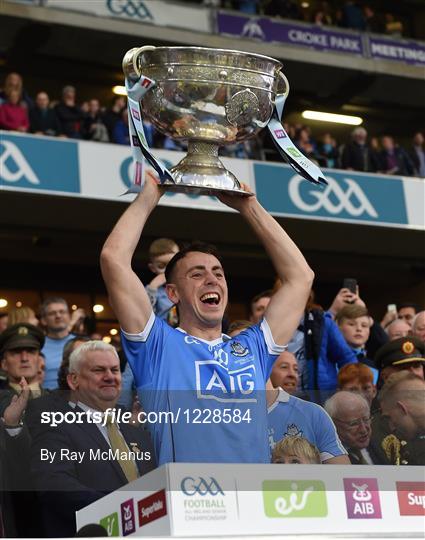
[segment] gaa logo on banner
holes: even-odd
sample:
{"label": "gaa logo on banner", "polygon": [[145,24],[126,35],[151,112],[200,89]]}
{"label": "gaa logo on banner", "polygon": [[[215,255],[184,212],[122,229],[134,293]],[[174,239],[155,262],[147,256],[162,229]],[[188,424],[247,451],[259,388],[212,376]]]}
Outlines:
{"label": "gaa logo on banner", "polygon": [[106,0],[106,6],[112,15],[117,16],[125,16],[130,18],[134,18],[145,21],[145,20],[149,20],[153,21],[154,19],[151,13],[142,0]]}
{"label": "gaa logo on banner", "polygon": [[224,496],[225,495],[222,489],[216,480],[212,477],[210,477],[209,481],[201,477],[195,479],[192,477],[184,477],[181,482],[181,489],[184,494],[188,496],[193,496],[197,494],[201,496],[210,495],[215,496],[219,494]]}
{"label": "gaa logo on banner", "polygon": [[0,144],[0,186],[19,188],[47,190],[69,193],[80,193],[80,181],[78,159],[78,144],[70,141],[57,141],[46,138],[25,136],[16,136],[2,133]]}
{"label": "gaa logo on banner", "polygon": [[104,527],[107,532],[107,536],[110,537],[115,537],[119,536],[118,514],[119,513],[115,512],[105,517],[100,520],[100,525]]}
{"label": "gaa logo on banner", "polygon": [[322,189],[302,178],[287,166],[255,163],[254,167],[257,197],[270,213],[330,218],[351,221],[361,221],[404,224],[408,224],[402,178],[389,178],[376,175],[359,174],[352,171],[325,171],[325,176],[329,184]]}
{"label": "gaa logo on banner", "polygon": [[265,515],[271,518],[285,518],[326,517],[328,513],[325,486],[323,482],[318,480],[290,480],[286,481],[278,480],[263,481],[263,499]]}

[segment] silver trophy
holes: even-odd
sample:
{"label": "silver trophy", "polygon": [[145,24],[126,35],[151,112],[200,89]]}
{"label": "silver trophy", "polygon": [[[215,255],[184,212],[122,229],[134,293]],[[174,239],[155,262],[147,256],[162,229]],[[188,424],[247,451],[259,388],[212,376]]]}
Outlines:
{"label": "silver trophy", "polygon": [[[237,178],[225,168],[218,155],[220,146],[236,144],[256,136],[269,122],[274,111],[276,97],[288,95],[289,83],[281,70],[283,66],[278,60],[261,55],[231,50],[190,47],[160,47],[147,46],[129,50],[123,58],[123,70],[127,80],[139,81],[145,78],[152,81],[152,86],[144,95],[140,103],[143,117],[151,122],[159,132],[176,140],[189,142],[187,154],[170,172],[175,183],[168,179],[163,182],[170,190],[212,195],[221,192],[233,192],[242,195],[246,194]],[[141,140],[140,130],[136,130]]]}

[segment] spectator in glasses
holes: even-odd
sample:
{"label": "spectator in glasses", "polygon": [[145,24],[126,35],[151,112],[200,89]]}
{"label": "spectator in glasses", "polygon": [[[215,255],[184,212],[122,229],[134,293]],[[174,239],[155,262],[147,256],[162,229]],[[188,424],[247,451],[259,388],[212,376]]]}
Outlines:
{"label": "spectator in glasses", "polygon": [[325,409],[331,417],[335,424],[337,431],[342,443],[348,451],[348,455],[352,464],[366,465],[367,464],[377,464],[382,463],[375,454],[370,444],[372,432],[371,425],[371,415],[368,401],[362,395],[351,392],[339,391],[325,402]]}

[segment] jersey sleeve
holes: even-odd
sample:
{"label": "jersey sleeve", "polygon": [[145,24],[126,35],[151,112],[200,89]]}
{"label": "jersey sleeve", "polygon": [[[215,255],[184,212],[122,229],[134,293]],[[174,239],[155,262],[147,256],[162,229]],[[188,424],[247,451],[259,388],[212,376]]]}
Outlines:
{"label": "jersey sleeve", "polygon": [[274,340],[269,326],[265,317],[260,324],[252,326],[244,331],[235,338],[238,339],[243,335],[247,335],[247,342],[248,346],[252,347],[254,353],[262,369],[265,379],[268,379],[272,368],[278,356],[286,350],[287,346],[277,345]]}
{"label": "jersey sleeve", "polygon": [[317,430],[318,436],[316,443],[320,453],[321,460],[322,462],[334,457],[347,454],[347,452],[340,440],[337,433],[336,428],[332,420],[325,410],[320,406],[316,404],[312,404],[314,407],[314,425],[320,426],[320,430]]}
{"label": "jersey sleeve", "polygon": [[159,370],[165,343],[169,333],[172,329],[162,320],[155,316],[154,312],[152,312],[144,330],[137,334],[130,334],[121,329],[122,343],[128,362],[133,372],[136,388],[141,388],[152,384],[156,374]]}

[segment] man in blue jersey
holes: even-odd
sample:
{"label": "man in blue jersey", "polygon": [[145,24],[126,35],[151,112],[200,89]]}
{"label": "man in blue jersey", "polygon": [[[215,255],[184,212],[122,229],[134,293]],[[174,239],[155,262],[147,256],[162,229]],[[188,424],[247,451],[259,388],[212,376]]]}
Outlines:
{"label": "man in blue jersey", "polygon": [[267,383],[268,423],[269,442],[271,451],[280,440],[287,436],[299,436],[305,438],[319,450],[322,463],[331,464],[350,464],[347,452],[340,441],[334,424],[327,412],[320,406],[291,395],[281,388],[274,388],[270,380]]}
{"label": "man in blue jersey", "polygon": [[[155,412],[159,418],[148,426],[152,433],[159,464],[170,462],[223,462],[266,463],[270,461],[267,433],[267,411],[264,388],[274,362],[295,330],[304,308],[314,276],[300,251],[280,226],[259,203],[255,197],[219,196],[220,201],[238,211],[251,227],[264,246],[274,265],[277,274],[284,284],[271,299],[262,321],[231,339],[221,333],[222,320],[228,299],[226,279],[218,255],[208,246],[196,245],[180,251],[171,259],[166,270],[166,288],[169,299],[176,305],[179,313],[180,328],[173,329],[154,315],[145,288],[131,266],[131,260],[149,215],[157,205],[163,192],[153,175],[148,173],[144,189],[123,214],[105,243],[101,256],[101,268],[108,290],[111,304],[120,322],[125,353],[132,368],[144,411],[152,419]],[[170,413],[166,419],[159,413]]]}

